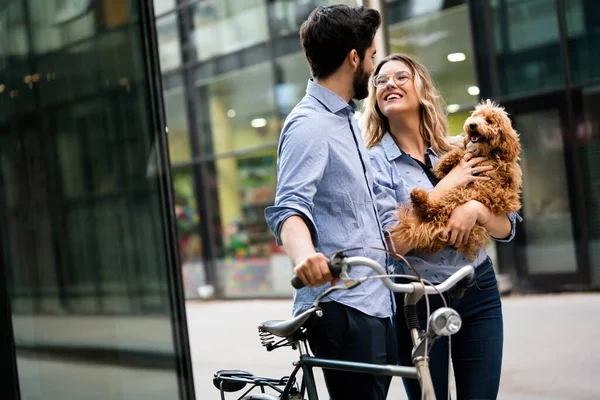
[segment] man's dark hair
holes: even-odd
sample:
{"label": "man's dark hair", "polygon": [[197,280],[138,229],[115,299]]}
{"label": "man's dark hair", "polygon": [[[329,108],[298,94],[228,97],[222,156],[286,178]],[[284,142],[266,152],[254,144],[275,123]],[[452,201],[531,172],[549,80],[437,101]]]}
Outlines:
{"label": "man's dark hair", "polygon": [[325,7],[317,7],[309,16],[300,28],[300,37],[303,50],[309,64],[314,79],[324,79],[332,75],[340,66],[350,51],[355,49],[362,61],[365,56],[366,50],[370,47],[381,22],[381,16],[377,10],[366,8],[362,6],[354,7],[343,5],[334,5]]}

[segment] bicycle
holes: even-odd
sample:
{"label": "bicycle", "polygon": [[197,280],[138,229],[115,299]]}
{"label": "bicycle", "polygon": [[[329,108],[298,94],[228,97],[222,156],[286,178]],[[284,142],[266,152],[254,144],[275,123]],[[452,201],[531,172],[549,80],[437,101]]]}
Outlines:
{"label": "bicycle", "polygon": [[[333,276],[340,277],[342,284],[331,287],[315,299],[313,307],[292,319],[267,321],[258,326],[261,343],[269,352],[282,347],[290,347],[294,350],[299,350],[299,360],[294,363],[294,368],[291,374],[278,379],[256,376],[246,371],[232,370],[217,371],[213,378],[213,384],[220,390],[221,400],[225,400],[225,393],[240,391],[249,384],[253,385],[241,395],[237,400],[305,400],[305,393],[309,400],[319,400],[312,368],[316,367],[362,373],[379,374],[414,379],[420,382],[423,394],[422,399],[429,400],[436,400],[429,368],[428,355],[434,341],[441,336],[451,336],[460,330],[462,321],[458,313],[447,305],[442,293],[447,292],[451,297],[460,298],[468,286],[472,285],[475,275],[473,266],[466,266],[457,271],[444,282],[438,285],[434,285],[418,277],[407,275],[389,275],[377,261],[364,257],[347,257],[342,253],[338,253],[331,258],[329,265]],[[413,342],[412,357],[414,366],[410,367],[395,365],[380,365],[320,358],[310,355],[307,344],[307,334],[312,321],[323,316],[323,311],[318,306],[320,301],[335,290],[351,290],[369,279],[382,279],[386,287],[394,292],[405,293],[405,301],[404,312]],[[416,312],[416,304],[424,296],[426,301],[428,316],[427,327],[422,331]],[[349,273],[352,266],[368,266],[378,274],[351,279]],[[443,299],[445,306],[430,314],[428,296],[432,294],[439,294]],[[414,282],[400,284],[392,282],[391,277],[401,277]],[[295,276],[291,283],[296,287],[303,285]],[[296,376],[302,369],[302,379],[299,386]],[[266,387],[273,389],[275,394],[265,392]],[[256,388],[260,389],[260,393],[249,393]]]}

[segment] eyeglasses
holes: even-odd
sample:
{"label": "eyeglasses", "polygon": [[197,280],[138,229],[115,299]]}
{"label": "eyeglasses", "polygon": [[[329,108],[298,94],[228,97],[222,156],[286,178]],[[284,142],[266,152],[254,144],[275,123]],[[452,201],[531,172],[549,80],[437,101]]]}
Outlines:
{"label": "eyeglasses", "polygon": [[405,84],[410,78],[414,74],[404,71],[399,71],[391,75],[382,74],[377,74],[372,78],[372,82],[375,87],[380,88],[385,87],[389,81],[390,76],[392,76],[396,85],[401,86]]}

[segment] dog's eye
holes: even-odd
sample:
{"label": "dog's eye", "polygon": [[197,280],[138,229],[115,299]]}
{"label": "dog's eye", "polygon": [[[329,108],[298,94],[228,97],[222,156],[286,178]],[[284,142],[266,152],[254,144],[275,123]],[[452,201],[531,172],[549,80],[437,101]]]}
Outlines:
{"label": "dog's eye", "polygon": [[487,120],[486,118],[486,122],[489,124],[492,124],[492,120],[488,118]]}

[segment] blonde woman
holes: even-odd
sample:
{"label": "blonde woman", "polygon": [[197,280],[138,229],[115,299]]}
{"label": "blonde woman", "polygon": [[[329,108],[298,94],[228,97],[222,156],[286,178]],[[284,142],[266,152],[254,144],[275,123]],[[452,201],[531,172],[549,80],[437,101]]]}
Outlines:
{"label": "blonde woman", "polygon": [[[376,67],[362,118],[363,134],[375,175],[378,209],[383,228],[388,228],[397,222],[394,218],[396,204],[409,201],[409,193],[414,188],[426,188],[435,197],[452,188],[462,186],[479,179],[490,179],[473,173],[474,167],[485,159],[467,157],[445,177],[439,183],[431,171],[441,155],[451,149],[447,134],[447,123],[440,99],[427,69],[414,58],[403,54],[393,54],[381,61]],[[495,215],[479,202],[471,201],[454,210],[448,225],[449,240],[447,249],[435,254],[415,253],[406,243],[395,243],[395,251],[403,255],[422,277],[436,283],[442,282],[456,270],[468,264],[476,265],[476,282],[466,290],[463,299],[447,299],[463,318],[463,326],[459,333],[452,337],[452,359],[458,399],[496,399],[499,388],[503,342],[503,323],[500,297],[495,274],[491,261],[483,248],[474,262],[455,250],[468,236],[475,223],[484,226],[493,237],[509,242],[514,236],[516,215]],[[448,398],[448,339],[444,338],[435,342],[430,355],[431,373],[437,397],[441,399]],[[400,363],[411,366],[411,341],[402,312],[403,296],[397,296],[398,311],[396,320]],[[410,399],[421,399],[418,381],[405,379],[405,388]],[[421,326],[425,326],[425,306],[422,300],[418,306]],[[431,296],[432,310],[441,306],[441,299]],[[397,262],[397,273],[411,273],[407,267]],[[493,167],[479,166],[477,171],[484,172]]]}

